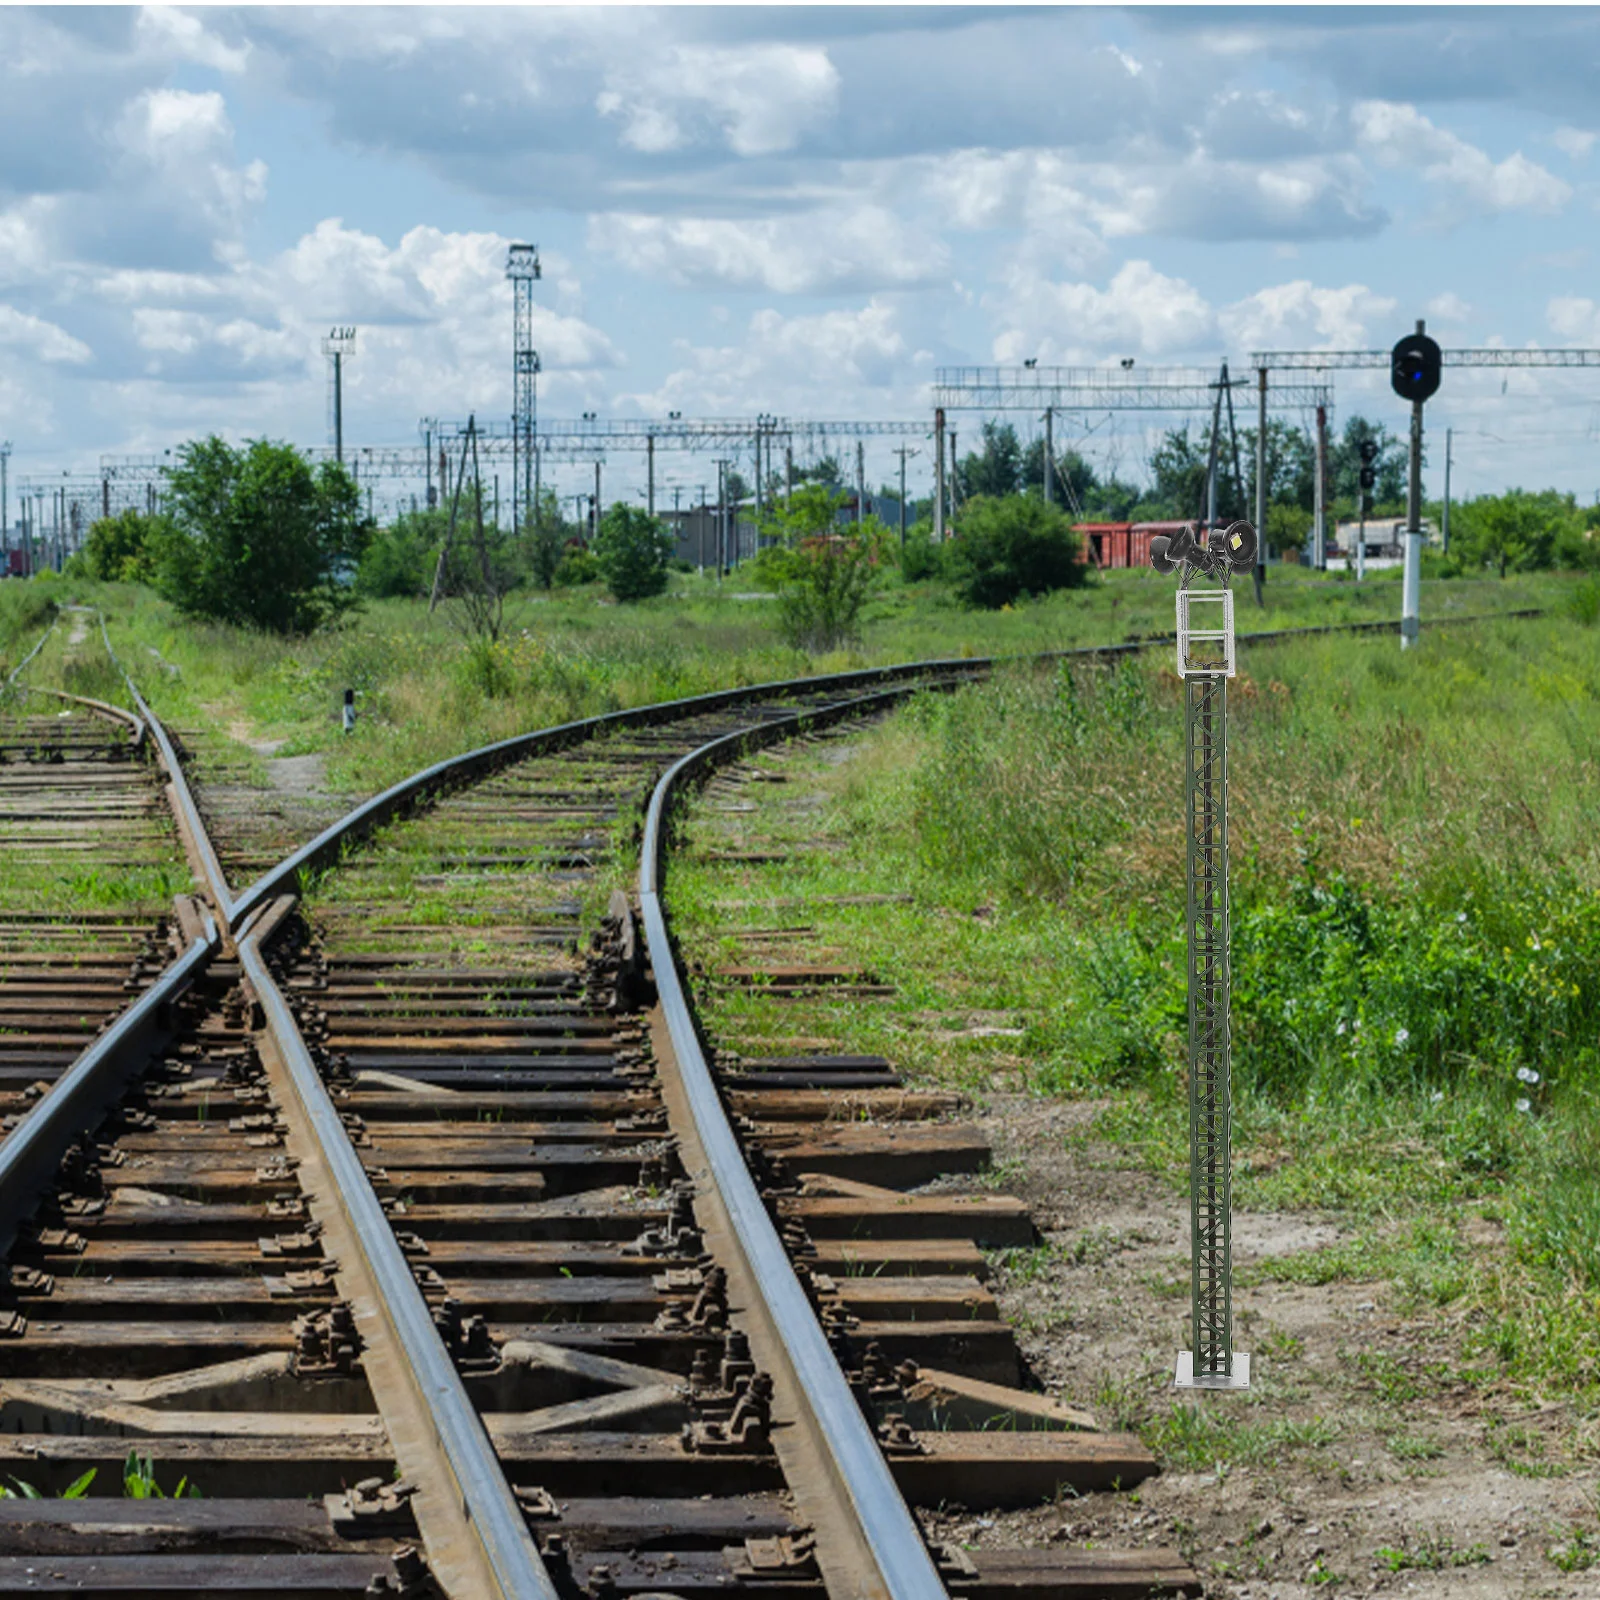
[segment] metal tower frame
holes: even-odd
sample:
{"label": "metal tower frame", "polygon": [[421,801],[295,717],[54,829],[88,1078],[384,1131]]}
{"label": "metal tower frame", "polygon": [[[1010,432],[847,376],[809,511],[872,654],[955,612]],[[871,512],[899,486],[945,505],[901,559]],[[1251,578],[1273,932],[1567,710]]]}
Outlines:
{"label": "metal tower frame", "polygon": [[[1231,1116],[1230,959],[1227,799],[1227,681],[1236,671],[1231,572],[1254,564],[1258,541],[1251,524],[1236,521],[1224,531],[1213,526],[1205,544],[1193,528],[1151,540],[1151,559],[1158,572],[1181,568],[1177,607],[1177,668],[1185,683],[1185,768],[1187,983],[1190,1148],[1191,1350],[1179,1352],[1174,1380],[1177,1388],[1248,1388],[1249,1355],[1234,1349],[1231,1292]],[[1202,573],[1220,582],[1216,589],[1192,589],[1192,580]]]}
{"label": "metal tower frame", "polygon": [[513,461],[512,528],[519,531],[519,496],[523,515],[534,508],[535,437],[536,429],[536,379],[541,364],[533,343],[533,284],[542,277],[537,245],[513,242],[509,248],[505,276],[513,282],[514,298],[513,377]]}

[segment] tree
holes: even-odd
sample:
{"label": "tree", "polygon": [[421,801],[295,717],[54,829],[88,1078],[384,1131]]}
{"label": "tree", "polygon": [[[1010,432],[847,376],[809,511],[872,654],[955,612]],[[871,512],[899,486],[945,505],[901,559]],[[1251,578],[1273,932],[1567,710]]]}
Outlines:
{"label": "tree", "polygon": [[340,464],[324,463],[314,470],[291,446],[258,439],[237,450],[218,436],[182,446],[178,465],[168,471],[170,531],[162,537],[156,577],[162,592],[188,614],[285,633],[304,633],[356,602],[351,575],[372,529],[361,515],[358,486]]}
{"label": "tree", "polygon": [[[1071,509],[1076,506],[1086,509],[1099,486],[1093,467],[1076,451],[1068,450],[1057,458],[1052,475],[1052,500]],[[1028,491],[1043,494],[1045,450],[1043,437],[1032,440],[1023,455],[1021,473],[1022,486]]]}
{"label": "tree", "polygon": [[1584,538],[1583,516],[1573,497],[1553,490],[1531,492],[1513,488],[1500,496],[1485,496],[1463,502],[1452,510],[1452,554],[1459,555],[1467,567],[1493,565],[1503,578],[1509,570],[1525,571],[1551,567],[1559,561],[1585,565],[1591,542]]}
{"label": "tree", "polygon": [[1276,502],[1269,504],[1265,534],[1265,544],[1280,557],[1292,550],[1297,551],[1302,548],[1311,531],[1314,519],[1313,512],[1293,503]]}
{"label": "tree", "polygon": [[96,520],[90,527],[83,550],[84,564],[90,576],[103,581],[151,582],[154,578],[163,542],[170,536],[170,526],[166,518],[141,512],[136,509],[126,509],[115,516]]}
{"label": "tree", "polygon": [[1012,496],[1003,498],[979,497],[967,503],[958,534],[946,553],[958,595],[969,605],[995,609],[1021,598],[1083,584],[1087,570],[1077,558],[1079,543],[1066,513],[1033,497]]}
{"label": "tree", "polygon": [[1372,508],[1403,508],[1406,498],[1409,464],[1407,443],[1390,434],[1383,424],[1356,415],[1348,418],[1341,436],[1330,444],[1328,465],[1332,499],[1348,501],[1352,507],[1357,505],[1360,492],[1359,475],[1364,464],[1360,454],[1361,443],[1370,440],[1378,446],[1378,453],[1371,464],[1377,480],[1371,494]]}
{"label": "tree", "polygon": [[1161,506],[1169,517],[1192,518],[1202,514],[1205,506],[1205,488],[1209,455],[1209,439],[1205,432],[1193,438],[1186,423],[1182,429],[1169,429],[1150,456],[1152,487],[1149,498]]}
{"label": "tree", "polygon": [[668,565],[674,549],[674,538],[662,523],[640,508],[618,501],[605,512],[592,550],[612,595],[619,601],[630,602],[664,592],[668,579]]}
{"label": "tree", "polygon": [[787,642],[798,649],[821,651],[834,649],[858,636],[860,613],[878,578],[882,554],[889,546],[887,532],[875,516],[841,526],[838,515],[847,497],[823,483],[797,488],[788,503],[776,505],[762,522],[762,536],[778,541],[763,549],[756,563],[756,578],[777,594],[777,623]]}
{"label": "tree", "polygon": [[[1314,442],[1309,431],[1277,418],[1268,420],[1266,433],[1265,474],[1268,503],[1297,507],[1310,512],[1314,505],[1315,458]],[[1240,433],[1241,462],[1251,502],[1247,515],[1253,520],[1255,497],[1256,428],[1245,428]]]}
{"label": "tree", "polygon": [[982,448],[980,452],[969,452],[957,466],[958,489],[963,499],[985,496],[995,497],[1015,494],[1023,483],[1023,454],[1014,426],[1009,423],[996,423],[991,420],[982,424]]}
{"label": "tree", "polygon": [[356,574],[355,588],[365,598],[408,598],[426,595],[433,573],[438,549],[444,538],[448,521],[447,513],[436,508],[401,513],[389,527],[376,530],[365,545]]}
{"label": "tree", "polygon": [[560,513],[559,498],[552,489],[540,489],[535,508],[526,519],[524,545],[526,568],[534,583],[546,590],[551,589],[567,543],[567,530]]}

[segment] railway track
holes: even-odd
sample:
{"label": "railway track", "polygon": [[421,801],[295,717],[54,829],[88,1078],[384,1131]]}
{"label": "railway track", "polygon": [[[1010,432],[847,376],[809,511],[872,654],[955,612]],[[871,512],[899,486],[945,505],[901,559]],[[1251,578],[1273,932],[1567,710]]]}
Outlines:
{"label": "railway track", "polygon": [[[759,1590],[766,1594],[1108,1596],[1199,1591],[1195,1576],[1172,1552],[930,1550],[915,1521],[917,1508],[1006,1506],[1134,1483],[1156,1467],[1141,1445],[1020,1387],[1015,1344],[983,1286],[980,1247],[1031,1241],[1031,1221],[1015,1201],[911,1193],[932,1175],[981,1167],[988,1153],[948,1097],[909,1093],[887,1063],[843,1058],[781,1060],[717,1077],[680,982],[659,895],[674,805],[690,787],[760,743],[875,714],[902,694],[963,681],[987,664],[947,663],[710,696],[535,734],[430,769],[355,811],[238,892],[224,878],[250,854],[213,848],[163,728],[136,695],[137,719],[84,705],[125,746],[141,724],[166,765],[172,824],[152,823],[160,776],[140,767],[141,848],[187,854],[207,905],[182,899],[141,946],[141,1002],[72,1064],[62,1032],[0,1150],[0,1224],[11,1238],[0,1319],[0,1480],[42,1497],[0,1499],[0,1593],[595,1595]],[[580,956],[573,938],[642,837],[637,897],[613,896],[603,938]],[[80,958],[99,936],[65,909]],[[309,905],[296,898],[311,867],[325,869]],[[156,978],[162,938],[184,954]]]}

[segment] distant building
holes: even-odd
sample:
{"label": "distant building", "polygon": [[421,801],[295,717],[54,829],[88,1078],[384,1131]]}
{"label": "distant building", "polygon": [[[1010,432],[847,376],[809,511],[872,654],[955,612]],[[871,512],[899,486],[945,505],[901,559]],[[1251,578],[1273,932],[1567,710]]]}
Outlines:
{"label": "distant building", "polygon": [[[1383,560],[1403,558],[1403,537],[1408,523],[1405,517],[1385,516],[1365,519],[1365,558]],[[1337,523],[1327,553],[1330,560],[1336,556],[1342,559],[1347,551],[1353,557],[1362,534],[1362,524],[1358,519]],[[1435,530],[1432,522],[1424,517],[1420,526],[1425,542],[1433,543]],[[1310,558],[1310,542],[1308,538],[1305,557]]]}

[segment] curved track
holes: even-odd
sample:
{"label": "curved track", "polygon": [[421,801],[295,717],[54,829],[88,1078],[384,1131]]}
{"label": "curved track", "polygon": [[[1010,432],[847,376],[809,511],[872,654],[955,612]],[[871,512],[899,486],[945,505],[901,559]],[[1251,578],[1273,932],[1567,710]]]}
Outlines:
{"label": "curved track", "polygon": [[[128,685],[171,778],[173,816],[223,930],[192,907],[174,912],[190,965],[165,977],[173,995],[87,1053],[0,1147],[0,1224],[28,1215],[48,1126],[79,1136],[9,1258],[0,1385],[0,1471],[57,1494],[93,1467],[95,1500],[0,1501],[0,1591],[495,1594],[695,1593],[708,1588],[872,1596],[1129,1594],[1196,1590],[1192,1573],[1160,1552],[1000,1563],[927,1549],[908,1504],[1132,1483],[1155,1465],[1133,1440],[1072,1431],[1085,1423],[980,1371],[993,1337],[939,1314],[950,1275],[927,1280],[923,1317],[840,1317],[838,1292],[816,1271],[775,1163],[730,1118],[676,975],[657,877],[674,795],[751,744],[876,711],[905,693],[963,681],[991,664],[960,661],[781,684],[600,718],[496,745],[429,769],[371,801],[235,895],[159,722]],[[836,1173],[869,1161],[879,1197],[946,1163],[984,1159],[961,1130],[937,1120],[898,1152],[870,1136],[825,1157]],[[581,961],[570,952],[582,912],[643,814],[643,948],[627,900],[613,899],[608,939]],[[130,1439],[165,1491],[185,1472],[207,1497],[106,1507]],[[915,1277],[929,1259],[907,1240],[878,1254],[875,1270]],[[938,1436],[882,1411],[917,1389]],[[294,901],[303,871],[336,865],[306,917]],[[768,1086],[754,1109],[783,1118],[782,1090],[814,1091],[810,1082]],[[1002,1416],[1039,1431],[992,1432]],[[98,1107],[121,1095],[90,1143]]]}

